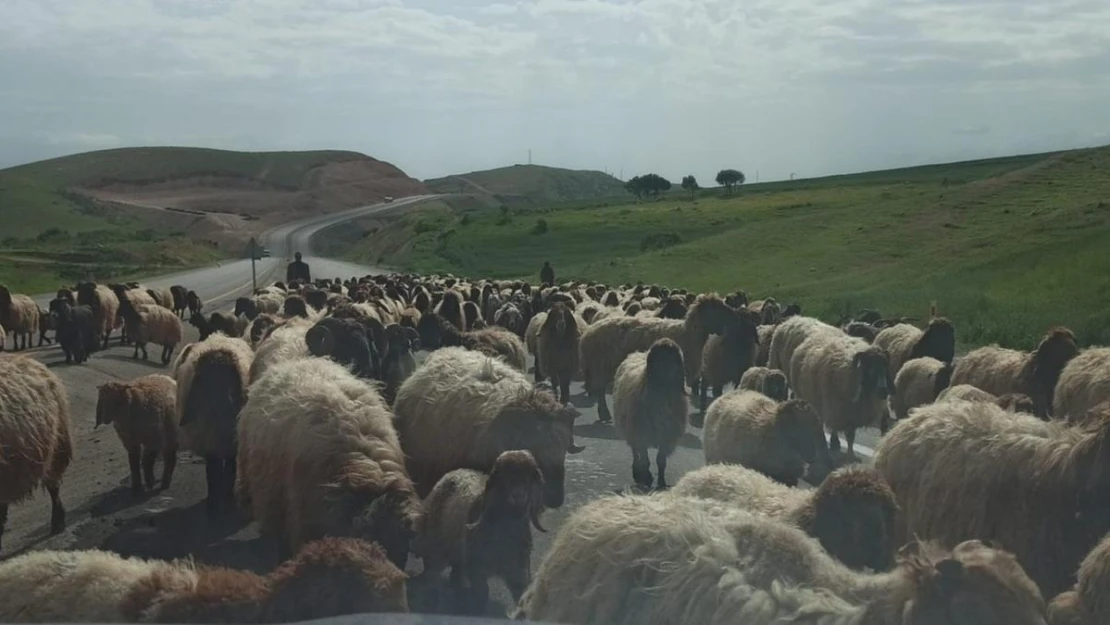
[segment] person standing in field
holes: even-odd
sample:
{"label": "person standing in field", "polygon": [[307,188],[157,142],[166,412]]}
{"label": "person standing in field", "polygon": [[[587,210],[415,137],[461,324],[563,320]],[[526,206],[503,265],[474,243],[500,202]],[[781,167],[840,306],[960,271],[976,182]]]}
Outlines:
{"label": "person standing in field", "polygon": [[540,277],[541,285],[546,286],[553,286],[555,281],[555,275],[554,270],[551,266],[549,261],[545,261],[540,273]]}

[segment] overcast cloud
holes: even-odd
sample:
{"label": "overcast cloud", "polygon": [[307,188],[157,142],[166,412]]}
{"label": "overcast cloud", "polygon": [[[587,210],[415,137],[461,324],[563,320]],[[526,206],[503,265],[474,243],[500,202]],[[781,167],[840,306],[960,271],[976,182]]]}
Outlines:
{"label": "overcast cloud", "polygon": [[365,152],[423,178],[526,161],[529,147],[536,163],[632,174],[654,171],[675,179],[693,172],[705,185],[721,167],[735,167],[768,180],[994,155],[1110,144],[1110,3],[1105,0],[355,0],[0,0],[0,166],[105,147],[174,144],[240,149],[342,148]]}

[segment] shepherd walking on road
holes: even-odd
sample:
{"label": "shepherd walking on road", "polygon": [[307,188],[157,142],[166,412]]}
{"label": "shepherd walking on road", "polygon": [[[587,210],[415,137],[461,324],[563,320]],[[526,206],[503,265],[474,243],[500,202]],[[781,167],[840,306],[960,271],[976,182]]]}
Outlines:
{"label": "shepherd walking on road", "polygon": [[554,270],[551,266],[549,261],[545,261],[540,273],[540,277],[541,285],[546,286],[554,286],[555,280],[555,274]]}
{"label": "shepherd walking on road", "polygon": [[302,253],[296,252],[294,256],[295,260],[287,265],[286,280],[287,285],[297,280],[307,283],[311,283],[309,264],[302,262]]}

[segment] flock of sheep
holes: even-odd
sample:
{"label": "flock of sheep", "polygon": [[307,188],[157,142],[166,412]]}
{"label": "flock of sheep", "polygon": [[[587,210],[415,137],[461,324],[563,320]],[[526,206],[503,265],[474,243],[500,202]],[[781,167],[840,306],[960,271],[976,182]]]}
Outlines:
{"label": "flock of sheep", "polygon": [[[80,284],[60,291],[47,312],[0,286],[0,322],[24,347],[51,322],[69,363],[105,347],[117,327],[145,358],[147,344],[160,345],[168,373],[101,385],[95,422],[112,425],[128,453],[133,491],[169,487],[179,447],[205,459],[209,514],[246,510],[265,534],[280,539],[287,561],[269,575],[172,562],[125,559],[108,552],[31,552],[0,564],[0,621],[276,622],[357,612],[407,610],[404,567],[411,554],[422,559],[426,576],[448,569],[455,610],[481,614],[487,609],[490,577],[501,577],[516,602],[510,617],[569,623],[793,623],[967,625],[1110,623],[1110,347],[1081,349],[1068,329],[1051,329],[1032,353],[987,346],[955,359],[955,328],[935,314],[924,328],[872,319],[833,326],[803,315],[799,306],[640,285],[567,284],[537,288],[520,281],[469,281],[447,276],[386,275],[308,285],[278,283],[237,301],[234,312],[204,314],[199,297],[179,286],[162,292],[135,285]],[[59,486],[72,455],[69,402],[59,378],[33,359],[3,354],[0,358],[0,537],[8,508],[43,486],[52,497],[51,530],[66,526]],[[578,379],[631,448],[634,493],[601,497],[570,514],[535,574],[530,570],[533,530],[544,531],[543,510],[563,506],[567,454],[578,453],[568,386]],[[667,461],[689,425],[701,428],[706,465],[668,485]],[[856,430],[869,426],[884,432],[873,465],[834,466],[842,435],[852,460]],[[202,338],[177,352],[186,310]],[[419,348],[432,352],[419,367],[413,354]],[[527,352],[535,356],[534,373],[527,376]],[[703,409],[690,416],[689,396]]]}

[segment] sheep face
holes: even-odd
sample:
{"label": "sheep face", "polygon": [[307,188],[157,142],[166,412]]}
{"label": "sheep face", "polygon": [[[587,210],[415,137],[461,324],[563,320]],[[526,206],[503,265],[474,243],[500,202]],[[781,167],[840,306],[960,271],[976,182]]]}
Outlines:
{"label": "sheep face", "polygon": [[791,303],[785,307],[781,315],[781,320],[785,320],[791,317],[799,315],[802,313],[802,309],[800,305],[796,303]]}
{"label": "sheep face", "polygon": [[685,371],[682,350],[674,341],[667,339],[660,339],[654,343],[648,351],[646,369],[647,383],[648,389],[683,393],[685,388]]}
{"label": "sheep face", "polygon": [[813,506],[814,511],[812,533],[830,553],[836,553],[845,565],[858,570],[869,569],[879,572],[889,569],[893,563],[895,545],[894,524],[898,508],[894,494],[883,478],[874,469],[858,467],[846,467],[833,472],[822,482],[814,495]]}
{"label": "sheep face", "polygon": [[1035,406],[1035,414],[1042,417],[1048,414],[1052,406],[1055,386],[1063,369],[1071,359],[1078,355],[1079,349],[1070,330],[1056,327],[1041,342],[1022,373],[1024,388],[1030,389]]}
{"label": "sheep face", "polygon": [[910,544],[899,553],[900,564],[916,583],[915,598],[906,604],[902,622],[910,624],[945,623],[985,625],[1044,625],[1045,605],[1039,589],[1025,573],[1012,554],[989,547],[976,539],[958,544],[948,555],[931,545]]}
{"label": "sheep face", "polygon": [[930,321],[923,334],[914,345],[908,358],[932,357],[945,363],[951,363],[955,354],[955,331],[953,326],[946,318],[937,318]]}
{"label": "sheep face", "polygon": [[253,320],[256,315],[258,314],[257,307],[252,299],[247,297],[241,297],[236,299],[233,315],[236,316],[244,315],[249,319]]}
{"label": "sheep face", "polygon": [[421,317],[417,325],[417,331],[419,335],[420,341],[424,348],[432,350],[437,349],[443,345],[443,331],[442,324],[443,322],[438,314],[430,312],[426,312]]}
{"label": "sheep face", "polygon": [[527,518],[538,531],[546,532],[539,519],[544,509],[544,480],[543,475],[532,454],[523,450],[505,451],[498,457],[488,478],[477,516],[468,526],[473,529],[501,518]]}
{"label": "sheep face", "polygon": [[999,397],[996,401],[997,405],[1005,410],[1012,412],[1034,414],[1036,407],[1034,401],[1029,396],[1018,393],[1009,393]]}
{"label": "sheep face", "polygon": [[764,379],[762,391],[764,395],[780,402],[785,402],[788,398],[788,384],[785,376],[781,371],[775,370],[767,374]]}
{"label": "sheep face", "polygon": [[288,318],[295,317],[308,318],[307,304],[306,300],[300,296],[291,296],[286,298],[283,304],[283,315]]}
{"label": "sheep face", "polygon": [[880,399],[886,399],[894,386],[888,370],[887,357],[883,350],[875,346],[867,350],[859,352],[853,357],[853,365],[858,383],[853,401],[857,403],[867,397],[874,397]]}
{"label": "sheep face", "polygon": [[563,407],[548,390],[534,389],[505,408],[494,420],[489,429],[487,455],[491,466],[501,453],[507,450],[526,450],[531,452],[542,474],[543,480],[543,504],[549,508],[559,508],[564,502],[565,457],[567,453],[576,453],[582,450],[573,445],[573,423],[576,413]]}
{"label": "sheep face", "polygon": [[679,296],[674,296],[667,299],[657,312],[656,315],[661,318],[676,319],[682,319],[686,317],[687,309],[684,299]]}
{"label": "sheep face", "polygon": [[98,387],[98,399],[96,409],[96,420],[94,428],[103,425],[108,425],[112,423],[117,413],[122,411],[128,403],[130,391],[127,385],[117,382],[108,382]]}

